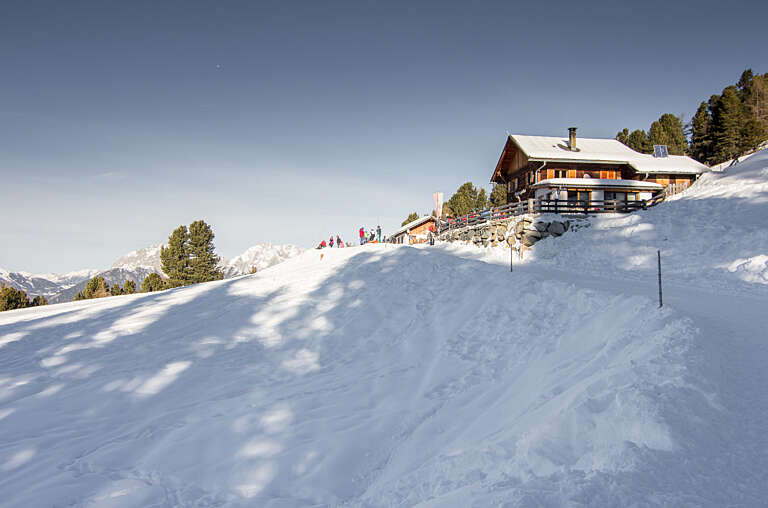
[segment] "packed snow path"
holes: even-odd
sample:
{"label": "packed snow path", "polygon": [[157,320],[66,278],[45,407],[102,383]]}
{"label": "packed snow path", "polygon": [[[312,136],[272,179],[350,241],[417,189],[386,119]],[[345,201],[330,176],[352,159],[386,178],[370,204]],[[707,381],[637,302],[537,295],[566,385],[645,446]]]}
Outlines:
{"label": "packed snow path", "polygon": [[[161,292],[0,313],[0,506],[231,506],[459,506],[762,506],[768,496],[768,400],[767,237],[758,226],[768,204],[768,172],[755,164],[704,180],[678,200],[632,216],[596,219],[591,228],[540,242],[510,274],[508,251],[450,246],[423,248],[379,246],[312,251],[255,275]],[[652,253],[663,246],[667,278],[664,309],[657,309]],[[728,203],[724,194],[749,180],[750,201]],[[764,153],[748,159],[767,166]]]}

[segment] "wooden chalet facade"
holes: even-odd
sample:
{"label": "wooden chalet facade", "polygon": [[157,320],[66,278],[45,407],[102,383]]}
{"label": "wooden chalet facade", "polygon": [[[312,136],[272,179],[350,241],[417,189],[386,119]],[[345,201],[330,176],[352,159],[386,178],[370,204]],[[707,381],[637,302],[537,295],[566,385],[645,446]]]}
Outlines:
{"label": "wooden chalet facade", "polygon": [[388,243],[405,244],[410,244],[427,243],[430,227],[436,228],[436,219],[432,216],[424,216],[409,223],[403,226],[389,236]]}
{"label": "wooden chalet facade", "polygon": [[687,188],[707,167],[686,156],[669,155],[661,157],[636,152],[615,139],[576,138],[576,128],[570,128],[568,138],[537,136],[509,135],[490,182],[506,185],[511,200],[533,198],[580,200],[584,199],[629,201],[649,199],[670,186],[677,190]]}

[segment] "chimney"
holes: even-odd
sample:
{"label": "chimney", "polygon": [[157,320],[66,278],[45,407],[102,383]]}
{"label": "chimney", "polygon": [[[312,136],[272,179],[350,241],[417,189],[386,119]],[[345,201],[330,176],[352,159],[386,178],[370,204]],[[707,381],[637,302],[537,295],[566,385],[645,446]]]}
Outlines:
{"label": "chimney", "polygon": [[572,152],[577,150],[576,145],[576,132],[577,128],[575,127],[571,127],[568,129],[569,133],[569,148]]}

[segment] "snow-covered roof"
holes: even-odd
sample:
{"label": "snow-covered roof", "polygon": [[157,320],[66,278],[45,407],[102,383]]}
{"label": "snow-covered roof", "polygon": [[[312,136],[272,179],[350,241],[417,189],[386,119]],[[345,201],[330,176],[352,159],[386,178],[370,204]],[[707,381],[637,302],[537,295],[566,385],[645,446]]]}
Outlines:
{"label": "snow-covered roof", "polygon": [[430,220],[436,220],[432,215],[426,215],[407,224],[403,226],[391,234],[390,236],[396,236],[409,230],[419,226],[425,223]]}
{"label": "snow-covered roof", "polygon": [[707,170],[706,166],[687,156],[671,155],[664,157],[655,157],[651,155],[637,152],[615,139],[583,138],[577,138],[576,144],[577,150],[571,151],[568,144],[568,139],[560,137],[519,135],[511,133],[510,137],[529,159],[535,161],[556,161],[592,163],[599,162],[630,165],[639,173],[659,173],[700,174]]}
{"label": "snow-covered roof", "polygon": [[540,181],[532,185],[531,188],[554,187],[575,187],[598,188],[626,188],[642,190],[651,190],[656,191],[664,189],[662,185],[654,182],[620,179],[573,178],[553,178]]}

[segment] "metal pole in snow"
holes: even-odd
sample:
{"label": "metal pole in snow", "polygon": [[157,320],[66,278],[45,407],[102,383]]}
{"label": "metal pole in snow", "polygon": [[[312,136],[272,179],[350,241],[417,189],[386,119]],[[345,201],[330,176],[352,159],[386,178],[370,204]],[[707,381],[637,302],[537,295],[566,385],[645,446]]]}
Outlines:
{"label": "metal pole in snow", "polygon": [[510,272],[513,272],[513,254],[514,250],[513,246],[510,246]]}
{"label": "metal pole in snow", "polygon": [[660,309],[663,305],[662,292],[662,280],[661,265],[660,250],[657,250],[658,273],[658,286],[659,306]]}

